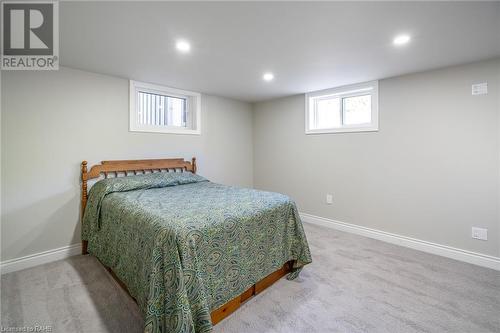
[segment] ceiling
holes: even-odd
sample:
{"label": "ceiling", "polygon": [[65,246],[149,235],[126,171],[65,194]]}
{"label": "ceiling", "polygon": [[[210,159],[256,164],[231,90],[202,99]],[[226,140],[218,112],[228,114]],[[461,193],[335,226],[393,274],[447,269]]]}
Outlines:
{"label": "ceiling", "polygon": [[[367,81],[500,56],[500,2],[276,2],[270,3],[256,2],[60,2],[60,63],[64,66],[154,83],[253,102],[348,84]],[[395,47],[391,41],[399,33],[411,34],[412,40],[407,46]],[[175,48],[175,41],[182,37],[191,43],[190,54],[180,54]],[[274,72],[276,78],[270,82],[264,82],[261,75],[266,71]]]}

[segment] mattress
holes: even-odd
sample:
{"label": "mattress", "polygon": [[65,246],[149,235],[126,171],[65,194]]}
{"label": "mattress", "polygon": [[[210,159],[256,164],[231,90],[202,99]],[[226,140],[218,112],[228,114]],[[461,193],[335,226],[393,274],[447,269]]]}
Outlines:
{"label": "mattress", "polygon": [[187,172],[164,172],[150,174],[107,179],[99,181],[91,188],[83,220],[82,238],[88,241],[88,251],[111,269],[126,286],[139,305],[145,320],[145,332],[210,332],[212,328],[210,312],[237,296],[264,277],[282,267],[284,263],[293,260],[295,264],[288,278],[295,278],[303,266],[311,262],[311,255],[295,203],[288,197],[281,194],[222,185],[211,182],[200,176]]}

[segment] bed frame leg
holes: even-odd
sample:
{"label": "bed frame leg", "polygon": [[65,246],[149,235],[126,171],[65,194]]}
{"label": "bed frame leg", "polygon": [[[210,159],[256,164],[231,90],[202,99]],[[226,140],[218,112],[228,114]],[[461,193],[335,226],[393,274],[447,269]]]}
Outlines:
{"label": "bed frame leg", "polygon": [[88,246],[88,241],[84,240],[82,240],[82,255],[84,255],[88,254],[87,248]]}

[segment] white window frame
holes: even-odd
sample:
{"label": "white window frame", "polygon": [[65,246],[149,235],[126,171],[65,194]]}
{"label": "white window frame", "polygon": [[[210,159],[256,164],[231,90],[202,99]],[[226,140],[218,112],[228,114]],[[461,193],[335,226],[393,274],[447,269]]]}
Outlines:
{"label": "white window frame", "polygon": [[[129,130],[135,132],[148,132],[159,133],[176,134],[201,135],[201,95],[200,93],[163,86],[131,80],[130,81],[129,104]],[[151,93],[169,96],[186,99],[186,107],[187,117],[194,117],[194,121],[191,121],[196,128],[184,128],[176,126],[156,126],[140,124],[137,118],[137,98],[138,92],[142,92]]]}
{"label": "white window frame", "polygon": [[[378,131],[379,124],[378,107],[378,81],[371,81],[368,82],[312,92],[305,94],[305,134],[322,134],[335,133],[358,132]],[[344,116],[343,102],[343,98],[359,96],[364,95],[371,95],[371,123],[367,124],[345,125],[341,125],[340,127],[321,129],[311,129],[309,126],[310,113],[315,111],[310,109],[310,98],[319,99],[329,97],[340,98],[340,103],[341,123]]]}

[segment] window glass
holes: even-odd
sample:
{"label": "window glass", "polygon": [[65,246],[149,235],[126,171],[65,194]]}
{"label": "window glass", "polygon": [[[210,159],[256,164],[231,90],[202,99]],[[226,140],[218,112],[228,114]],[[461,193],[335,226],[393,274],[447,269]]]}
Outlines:
{"label": "window glass", "polygon": [[316,129],[321,129],[339,127],[341,123],[340,112],[340,102],[339,98],[329,98],[325,99],[320,99],[316,101]]}
{"label": "window glass", "polygon": [[348,125],[367,124],[371,122],[371,95],[364,95],[360,96],[356,96],[343,98],[343,124]]}
{"label": "window glass", "polygon": [[315,134],[345,132],[372,131],[378,131],[378,81],[370,82],[329,89],[313,92],[306,94],[305,120],[306,118],[305,130],[306,134]]}
{"label": "window glass", "polygon": [[200,134],[201,118],[201,109],[200,105],[201,95],[198,93],[145,83],[134,81],[130,81],[130,131],[136,131],[166,133],[181,134]]}

